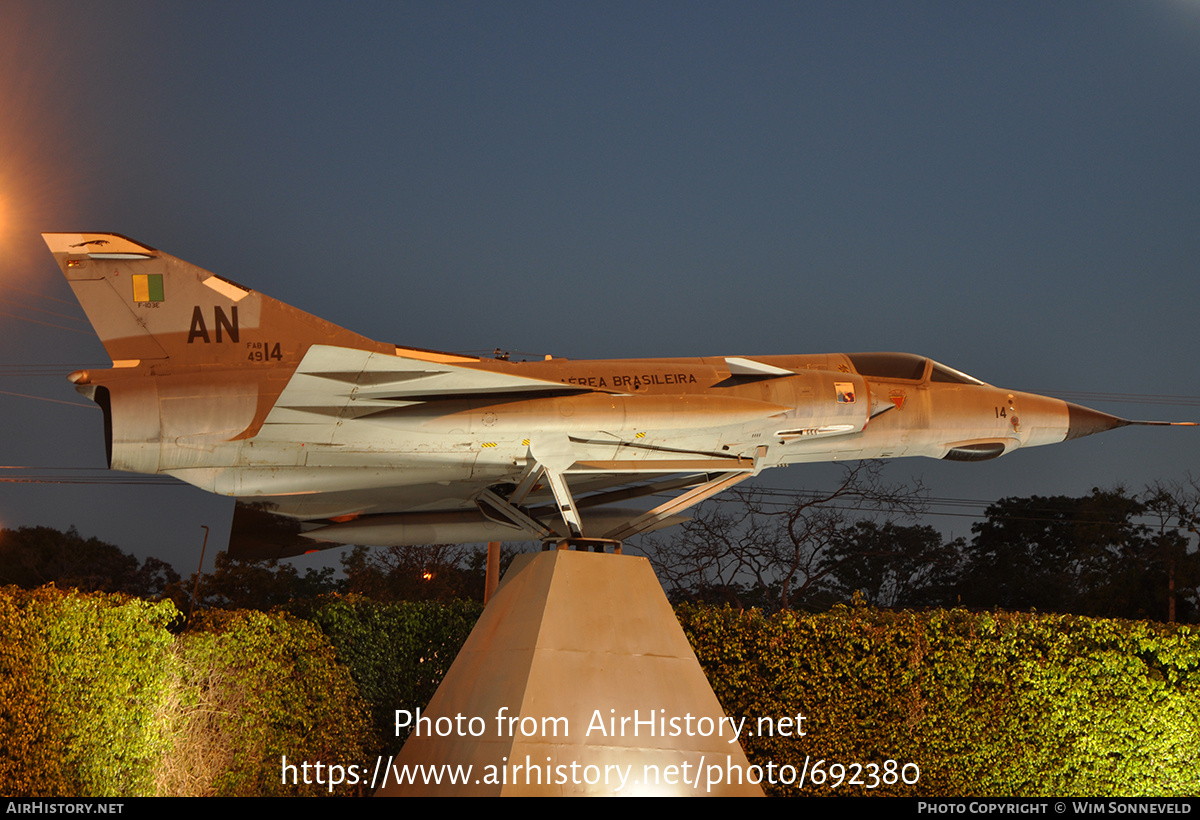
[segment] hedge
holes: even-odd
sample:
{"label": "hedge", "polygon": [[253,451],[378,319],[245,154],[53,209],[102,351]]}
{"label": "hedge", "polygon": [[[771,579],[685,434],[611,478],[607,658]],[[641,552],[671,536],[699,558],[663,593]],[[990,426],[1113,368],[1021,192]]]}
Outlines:
{"label": "hedge", "polygon": [[[801,768],[821,760],[825,772],[831,764],[917,764],[920,781],[854,785],[808,782],[802,793],[952,796],[1117,795],[1185,796],[1200,793],[1200,632],[1192,627],[1050,615],[935,610],[921,613],[841,607],[817,616],[785,612],[770,618],[754,611],[684,606],[677,613],[725,710],[754,727],[758,718],[805,715],[805,737],[749,736],[743,744],[752,763]],[[801,794],[798,783],[767,788],[774,794]]]}
{"label": "hedge", "polygon": [[167,746],[165,712],[172,674],[171,637],[165,626],[179,615],[171,602],[155,604],[123,596],[60,590],[50,586],[30,591],[10,587],[0,588],[0,791],[12,796],[135,795],[152,792],[156,767]]}
{"label": "hedge", "polygon": [[[841,607],[817,615],[786,612],[768,617],[759,612],[684,605],[676,612],[725,710],[747,720],[743,744],[751,763],[773,767],[777,780],[807,781],[767,785],[767,793],[956,796],[1110,795],[1185,796],[1200,792],[1200,630],[1194,627],[1049,615],[934,610],[920,613]],[[320,784],[281,783],[281,760],[369,765],[377,753],[396,749],[391,710],[425,705],[479,614],[477,604],[381,604],[362,599],[337,599],[314,610],[311,623],[283,612],[212,612],[177,638],[166,627],[179,616],[172,604],[46,588],[30,591],[0,588],[0,791],[13,796],[128,796],[148,794],[329,794]],[[758,718],[804,717],[804,736],[758,734]]]}

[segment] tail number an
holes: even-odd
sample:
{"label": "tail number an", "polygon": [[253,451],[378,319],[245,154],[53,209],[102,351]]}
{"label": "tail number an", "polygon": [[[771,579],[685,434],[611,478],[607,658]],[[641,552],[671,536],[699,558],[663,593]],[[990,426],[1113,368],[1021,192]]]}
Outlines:
{"label": "tail number an", "polygon": [[[221,343],[228,340],[236,344],[239,340],[238,309],[236,305],[230,307],[230,315],[226,314],[221,306],[213,306],[214,318],[213,323],[216,343]],[[192,345],[198,338],[207,344],[211,342],[210,333],[200,306],[194,306],[187,343]]]}

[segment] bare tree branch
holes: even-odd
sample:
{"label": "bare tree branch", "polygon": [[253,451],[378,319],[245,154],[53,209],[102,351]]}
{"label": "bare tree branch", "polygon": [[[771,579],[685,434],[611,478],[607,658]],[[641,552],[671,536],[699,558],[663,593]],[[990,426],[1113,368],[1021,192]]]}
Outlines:
{"label": "bare tree branch", "polygon": [[881,461],[865,461],[845,465],[841,480],[830,490],[781,497],[778,493],[753,488],[732,490],[725,499],[701,505],[693,518],[667,539],[647,538],[642,543],[662,580],[676,591],[710,600],[725,600],[743,606],[748,598],[772,609],[789,608],[811,596],[821,582],[838,565],[831,555],[852,522],[882,517],[912,519],[926,510],[926,490],[919,481],[911,485],[893,485],[883,481]]}

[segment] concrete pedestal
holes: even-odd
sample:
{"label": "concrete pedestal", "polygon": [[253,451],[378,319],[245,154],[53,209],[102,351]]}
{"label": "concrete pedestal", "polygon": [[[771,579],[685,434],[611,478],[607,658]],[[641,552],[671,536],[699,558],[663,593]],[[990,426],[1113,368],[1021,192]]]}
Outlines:
{"label": "concrete pedestal", "polygon": [[760,787],[747,783],[748,762],[734,734],[736,724],[726,718],[650,566],[642,557],[567,551],[551,551],[517,557],[392,767],[416,782],[397,787],[393,773],[380,795],[762,795]]}

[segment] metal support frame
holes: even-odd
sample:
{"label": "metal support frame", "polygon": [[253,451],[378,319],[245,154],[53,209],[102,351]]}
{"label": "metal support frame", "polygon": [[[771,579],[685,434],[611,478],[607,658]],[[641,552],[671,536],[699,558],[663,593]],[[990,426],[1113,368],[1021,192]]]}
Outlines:
{"label": "metal support frame", "polygon": [[[538,480],[544,478],[554,497],[555,511],[561,518],[569,534],[563,541],[590,540],[620,543],[627,538],[649,530],[662,521],[705,500],[757,474],[761,470],[767,447],[759,446],[753,460],[738,457],[734,462],[740,468],[702,477],[694,476],[651,483],[644,487],[627,488],[586,497],[576,502],[568,485],[565,471],[551,468],[531,457],[512,493],[506,499],[490,488],[482,490],[475,503],[486,517],[519,527],[546,543],[563,538],[543,524],[539,519],[519,507],[532,491]],[[579,511],[580,507],[597,506],[621,498],[630,498],[679,488],[691,488],[682,494],[605,533],[599,538],[590,537],[585,533]],[[650,462],[645,465],[657,473],[660,466]]]}
{"label": "metal support frame", "polygon": [[649,529],[659,521],[697,504],[718,493],[752,476],[753,472],[737,472],[724,474],[656,507],[628,523],[606,533],[604,537],[621,541]]}
{"label": "metal support frame", "polygon": [[476,503],[482,514],[491,520],[497,520],[496,514],[503,519],[501,523],[509,523],[525,530],[538,539],[543,541],[558,537],[558,535],[492,490],[485,488],[476,499]]}
{"label": "metal support frame", "polygon": [[661,520],[691,507],[730,487],[755,475],[762,469],[762,463],[767,451],[766,446],[758,446],[751,468],[724,473],[667,502],[647,512],[630,522],[606,533],[604,537],[622,541],[627,538],[645,531]]}
{"label": "metal support frame", "polygon": [[555,470],[544,468],[544,474],[555,498],[557,509],[567,527],[571,538],[583,537],[582,522],[577,508],[563,474]]}

